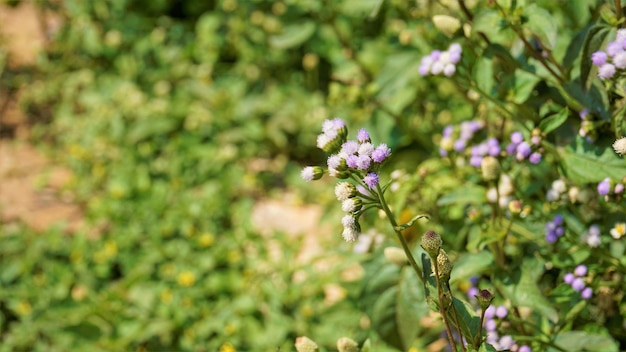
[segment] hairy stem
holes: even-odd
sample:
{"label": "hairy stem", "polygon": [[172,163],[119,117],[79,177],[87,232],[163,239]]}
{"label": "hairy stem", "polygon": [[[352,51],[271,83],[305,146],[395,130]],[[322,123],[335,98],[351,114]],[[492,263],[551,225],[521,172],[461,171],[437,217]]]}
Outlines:
{"label": "hairy stem", "polygon": [[392,226],[397,237],[400,242],[413,270],[414,270],[421,282],[424,283],[424,279],[421,268],[418,265],[410,249],[406,240],[402,234],[397,228],[398,225],[393,214],[390,209],[384,197],[383,192],[379,184],[378,183],[376,193],[379,199],[382,210],[384,211],[389,221]]}

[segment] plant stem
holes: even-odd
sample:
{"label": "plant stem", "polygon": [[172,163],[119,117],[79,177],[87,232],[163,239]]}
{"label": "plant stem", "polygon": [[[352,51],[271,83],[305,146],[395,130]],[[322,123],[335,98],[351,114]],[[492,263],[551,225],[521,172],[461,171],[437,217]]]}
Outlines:
{"label": "plant stem", "polygon": [[[440,312],[442,316],[450,344],[455,352],[457,352],[456,344],[453,337],[451,328],[449,323],[447,314],[448,308],[444,303],[444,294],[439,276],[439,271],[436,257],[431,256],[431,261],[433,264],[439,300],[439,304]],[[453,304],[451,296],[450,298],[450,304],[454,305]]]}
{"label": "plant stem", "polygon": [[397,237],[400,242],[407,257],[413,269],[422,283],[424,284],[424,278],[421,270],[414,258],[412,253],[408,246],[408,244],[405,239],[401,232],[397,230],[397,223],[394,216],[389,207],[385,199],[381,188],[379,184],[377,184],[377,191],[376,193],[379,199],[380,203],[382,209],[385,213],[396,234]]}

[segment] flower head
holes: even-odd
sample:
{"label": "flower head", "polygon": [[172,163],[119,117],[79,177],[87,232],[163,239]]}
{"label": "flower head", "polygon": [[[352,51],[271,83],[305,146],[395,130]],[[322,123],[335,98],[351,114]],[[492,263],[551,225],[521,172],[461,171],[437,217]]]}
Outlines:
{"label": "flower head", "polygon": [[598,69],[598,77],[602,79],[606,79],[610,78],[615,74],[616,70],[615,66],[613,64],[605,63]]}
{"label": "flower head", "polygon": [[622,138],[616,140],[613,144],[613,148],[616,153],[622,155],[620,156],[626,155],[626,137],[622,137]]}
{"label": "flower head", "polygon": [[591,59],[592,63],[597,66],[601,66],[606,63],[608,57],[605,51],[597,51],[592,54]]}
{"label": "flower head", "polygon": [[342,218],[342,224],[344,227],[342,234],[342,236],[346,242],[355,242],[360,234],[360,226],[356,218],[352,215],[347,215]]}
{"label": "flower head", "polygon": [[585,287],[585,283],[583,279],[581,278],[575,278],[571,285],[572,285],[572,288],[576,291],[582,291]]}
{"label": "flower head", "polygon": [[591,287],[587,287],[583,289],[581,293],[581,297],[586,300],[590,299],[592,297],[593,293]]}
{"label": "flower head", "polygon": [[317,166],[309,166],[304,168],[301,172],[301,176],[305,181],[309,182],[315,180],[319,180],[323,175],[324,171],[321,167]]}
{"label": "flower head", "polygon": [[356,187],[352,184],[348,182],[339,182],[335,187],[335,194],[338,200],[340,201],[344,201],[355,196],[356,196],[357,192]]}
{"label": "flower head", "polygon": [[610,178],[607,177],[598,184],[597,189],[598,193],[603,196],[609,194],[611,189],[611,182]]}
{"label": "flower head", "polygon": [[350,213],[354,213],[358,211],[362,208],[362,201],[360,198],[352,197],[354,198],[349,198],[343,201],[342,204],[342,210],[345,212]]}
{"label": "flower head", "polygon": [[379,163],[383,162],[386,158],[390,156],[391,152],[391,149],[385,144],[381,144],[375,148],[372,152],[371,157],[374,162]]}
{"label": "flower head", "polygon": [[435,231],[429,230],[422,236],[421,242],[421,246],[427,253],[433,257],[438,254],[442,244],[442,240],[439,234],[438,235]]}
{"label": "flower head", "polygon": [[601,242],[600,235],[600,229],[598,225],[591,225],[588,231],[584,232],[581,236],[582,241],[586,243],[591,247],[594,248],[599,246]]}
{"label": "flower head", "polygon": [[541,160],[542,159],[542,155],[536,151],[529,156],[529,159],[530,163],[534,164],[538,164]]}
{"label": "flower head", "polygon": [[371,172],[370,172],[363,178],[363,182],[371,189],[374,189],[377,185],[379,181],[379,177],[378,174]]}
{"label": "flower head", "polygon": [[575,268],[574,273],[577,276],[585,276],[587,273],[587,268],[584,264],[580,264]]}
{"label": "flower head", "polygon": [[610,231],[611,236],[615,239],[619,239],[626,234],[626,223],[621,222],[623,223],[616,223],[612,229]]}
{"label": "flower head", "polygon": [[366,129],[365,128],[361,128],[357,133],[357,139],[359,143],[370,143],[371,141],[370,136]]}

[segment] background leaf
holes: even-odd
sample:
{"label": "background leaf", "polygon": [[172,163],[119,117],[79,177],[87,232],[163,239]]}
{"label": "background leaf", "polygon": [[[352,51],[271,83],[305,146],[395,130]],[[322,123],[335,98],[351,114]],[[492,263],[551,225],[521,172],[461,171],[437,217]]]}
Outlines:
{"label": "background leaf", "polygon": [[596,183],[608,177],[614,180],[619,180],[626,175],[626,163],[614,151],[610,145],[610,141],[603,140],[595,144],[591,144],[578,136],[574,141],[565,148],[562,155],[563,161],[563,169],[568,178],[578,183]]}

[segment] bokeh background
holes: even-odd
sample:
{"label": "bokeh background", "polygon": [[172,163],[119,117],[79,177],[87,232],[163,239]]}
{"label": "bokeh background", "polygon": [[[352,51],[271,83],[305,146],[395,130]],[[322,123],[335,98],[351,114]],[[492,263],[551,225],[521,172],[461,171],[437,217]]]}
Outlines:
{"label": "bokeh background", "polygon": [[[333,195],[334,180],[306,183],[299,177],[302,166],[325,163],[325,155],[314,144],[324,119],[342,117],[352,131],[365,126],[376,143],[387,143],[394,155],[383,176],[399,184],[393,206],[404,223],[423,210],[429,210],[434,228],[454,238],[466,222],[465,205],[441,196],[457,189],[456,197],[474,197],[437,153],[442,127],[464,120],[491,116],[483,103],[448,79],[423,79],[418,72],[421,58],[436,48],[446,50],[454,35],[437,30],[430,18],[437,13],[462,13],[457,1],[397,0],[3,0],[0,5],[0,351],[291,351],[297,336],[310,336],[325,350],[331,350],[342,335],[362,342],[369,338],[375,352],[413,346],[434,351],[442,350],[441,327],[425,305],[402,315],[392,299],[378,304],[377,297],[392,283],[401,282],[399,291],[415,288],[392,266],[383,266],[376,244],[384,241],[375,212],[361,224],[367,230],[356,247],[341,240],[341,210]],[[579,1],[561,1],[544,5],[554,12],[561,36],[572,38],[593,16]],[[403,233],[410,242],[425,229],[421,223]],[[489,1],[466,1],[470,10]],[[449,245],[457,249],[465,246],[462,239]],[[559,42],[557,50],[564,52],[568,41]],[[530,176],[539,177],[547,170],[539,169]],[[373,273],[364,280],[365,266]]]}

